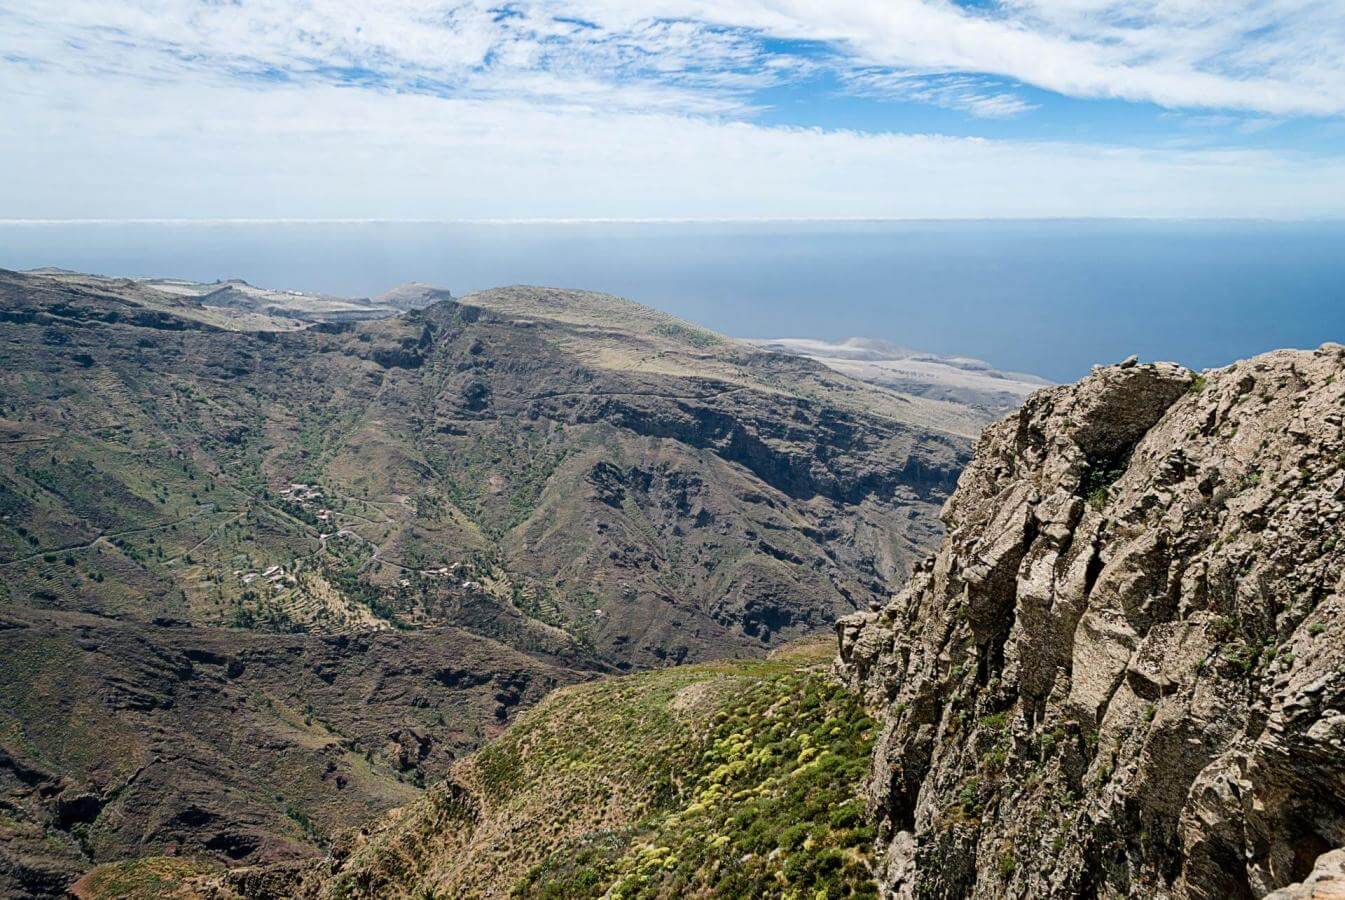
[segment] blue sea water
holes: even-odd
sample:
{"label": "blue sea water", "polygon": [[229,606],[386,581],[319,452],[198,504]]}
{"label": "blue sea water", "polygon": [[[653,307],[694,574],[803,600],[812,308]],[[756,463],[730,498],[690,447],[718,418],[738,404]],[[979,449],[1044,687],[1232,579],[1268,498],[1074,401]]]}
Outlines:
{"label": "blue sea water", "polygon": [[1279,346],[1314,347],[1328,340],[1345,341],[1345,223],[1086,221],[560,224],[376,223],[164,223],[0,224],[0,268],[54,266],[113,275],[169,275],[204,280],[239,277],[259,285],[351,295],[373,295],[406,280],[433,282],[460,293],[491,286],[524,283],[593,289],[627,296],[726,333],[744,337],[878,337],[921,350],[981,357],[999,367],[1064,380],[1080,377],[1093,362],[1115,361],[1135,352],[1145,359],[1172,359],[1197,368],[1220,365]]}

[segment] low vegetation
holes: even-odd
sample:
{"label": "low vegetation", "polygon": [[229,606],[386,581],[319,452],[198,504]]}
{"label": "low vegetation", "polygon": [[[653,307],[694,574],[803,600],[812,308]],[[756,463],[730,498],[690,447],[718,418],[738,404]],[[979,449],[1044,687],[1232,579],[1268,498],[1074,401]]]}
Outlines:
{"label": "low vegetation", "polygon": [[[766,653],[881,598],[937,537],[937,510],[952,488],[969,445],[967,419],[951,406],[854,382],[809,361],[760,351],[616,297],[528,288],[493,291],[392,316],[363,306],[304,328],[251,310],[260,294],[243,285],[217,285],[240,315],[203,307],[185,285],[0,272],[0,594],[0,661],[0,751],[26,774],[0,781],[0,805],[25,823],[17,838],[0,837],[0,895],[58,894],[90,867],[177,853],[240,868],[320,857],[344,829],[406,805],[553,688],[600,675]],[[587,830],[619,822],[615,850],[595,875],[636,888],[636,840],[672,848],[678,837],[651,817],[711,786],[687,781],[715,725],[697,719],[693,735],[678,714],[648,721],[664,759],[678,762],[658,795],[612,789],[623,805]],[[799,838],[833,850],[842,873],[862,835],[843,826]],[[776,774],[784,756],[725,781],[729,808],[766,800],[732,796]],[[643,786],[652,752],[631,733],[632,782]],[[54,806],[73,801],[86,819],[59,828]],[[692,825],[709,842],[727,822],[701,813]],[[549,880],[534,854],[511,877]],[[812,884],[823,875],[780,870],[784,883]],[[776,870],[774,861],[742,876],[750,886]],[[759,676],[739,672],[715,680],[746,686]],[[791,849],[762,845],[751,851],[778,860]],[[607,717],[599,744],[628,724]],[[672,866],[669,878],[720,878]],[[322,301],[284,296],[311,313]]]}
{"label": "low vegetation", "polygon": [[834,683],[827,669],[828,645],[789,649],[769,660],[717,662],[594,682],[555,693],[493,743],[457,767],[448,781],[406,811],[394,814],[368,841],[352,850],[334,881],[326,871],[309,892],[333,897],[411,896],[618,897],[875,897],[868,851],[874,839],[857,798],[872,747],[875,727],[855,697]]}
{"label": "low vegetation", "polygon": [[77,898],[125,898],[132,900],[143,898],[188,898],[197,896],[194,887],[198,878],[213,871],[214,867],[198,860],[168,857],[151,857],[99,867],[75,885],[72,891]]}

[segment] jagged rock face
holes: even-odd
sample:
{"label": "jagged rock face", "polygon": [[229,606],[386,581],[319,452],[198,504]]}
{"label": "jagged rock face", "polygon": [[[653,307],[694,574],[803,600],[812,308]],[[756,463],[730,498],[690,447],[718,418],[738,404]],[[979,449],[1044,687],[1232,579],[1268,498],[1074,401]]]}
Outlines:
{"label": "jagged rock face", "polygon": [[899,897],[1256,897],[1310,877],[1318,857],[1345,843],[1345,607],[1341,536],[1345,501],[1345,347],[1332,344],[1313,352],[1279,351],[1200,376],[1176,366],[1131,364],[1100,369],[1079,384],[1038,392],[1018,414],[987,430],[943,515],[949,534],[937,555],[920,564],[910,584],[882,610],[841,619],[839,671],[886,715],[871,774],[869,803],[879,823],[884,891]]}

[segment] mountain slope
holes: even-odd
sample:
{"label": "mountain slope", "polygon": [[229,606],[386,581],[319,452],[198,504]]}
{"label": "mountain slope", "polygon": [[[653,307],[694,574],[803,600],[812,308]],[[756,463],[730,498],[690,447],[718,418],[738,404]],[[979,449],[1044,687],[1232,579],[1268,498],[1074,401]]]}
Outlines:
{"label": "mountain slope", "polygon": [[1256,897],[1309,876],[1318,857],[1345,843],[1345,549],[1340,538],[1345,506],[1345,347],[1331,343],[1314,352],[1280,351],[1200,375],[1170,365],[1108,367],[1079,383],[1035,394],[1018,414],[987,430],[944,513],[950,537],[887,608],[841,620],[840,670],[885,719],[867,794],[879,823],[883,889],[892,896],[1043,897],[1116,896],[1215,898]]}
{"label": "mountain slope", "polygon": [[[311,854],[352,817],[395,804],[552,687],[606,672],[728,656],[753,657],[885,598],[939,533],[935,516],[968,452],[955,408],[902,397],[840,376],[813,362],[757,351],[617,298],[528,288],[490,292],[376,320],[307,324],[252,310],[229,317],[188,293],[171,294],[140,281],[0,272],[0,614],[17,625],[0,631],[7,648],[72,661],[39,672],[40,692],[0,708],[6,794],[30,843],[0,860],[32,890],[58,889],[74,867],[136,854],[201,848],[233,863]],[[264,770],[286,756],[371,767],[354,789],[232,768],[227,734],[203,723],[243,716]],[[91,744],[88,761],[65,756],[61,728],[78,726],[80,704],[100,706],[98,716],[155,775],[130,784],[110,745]],[[26,738],[41,708],[63,710],[44,739]],[[59,798],[82,795],[86,820],[62,819]],[[313,710],[294,720],[296,694],[317,692]],[[388,302],[419,307],[425,292],[410,287]],[[234,657],[256,658],[241,680],[227,677]]]}
{"label": "mountain slope", "polygon": [[491,310],[515,320],[547,322],[563,347],[594,367],[608,370],[709,379],[767,394],[807,400],[892,420],[926,430],[974,438],[982,424],[979,412],[969,404],[922,396],[923,392],[903,391],[837,373],[832,367],[774,347],[763,350],[755,342],[734,340],[662,312],[617,297],[591,292],[523,286],[489,290],[467,295],[461,302]]}
{"label": "mountain slope", "polygon": [[[863,412],[888,398],[813,366],[810,382],[794,393],[761,385],[759,372],[783,358],[730,347],[704,363],[736,378],[657,372],[642,364],[607,365],[616,351],[641,361],[649,349],[639,330],[608,326],[600,339],[554,321],[500,317],[478,306],[448,301],[401,317],[287,333],[232,332],[111,297],[8,277],[6,318],[5,519],[0,538],[15,594],[35,605],[214,625],[259,624],[276,630],[327,630],[458,624],[531,651],[583,653],[617,666],[742,652],[825,624],[836,614],[882,596],[933,534],[930,514],[950,490],[965,449],[959,437],[906,424],[896,404],[884,416]],[[652,355],[680,366],[691,350],[654,347]]]}
{"label": "mountain slope", "polygon": [[0,897],[63,896],[67,885],[97,861],[166,853],[262,863],[307,858],[330,836],[415,799],[424,780],[441,778],[453,760],[500,731],[513,712],[583,675],[456,629],[368,633],[360,636],[274,635],[246,631],[123,622],[85,615],[27,610],[0,614]]}
{"label": "mountain slope", "polygon": [[316,896],[505,896],[512,891],[528,896],[566,897],[612,895],[632,897],[823,895],[830,897],[865,896],[872,892],[865,853],[871,835],[861,824],[855,793],[872,740],[872,724],[854,698],[838,690],[825,671],[825,652],[815,645],[762,662],[713,663],[601,682],[554,694],[488,747],[463,763],[423,801],[383,822],[365,839],[338,849],[334,871],[319,867],[304,885]]}
{"label": "mountain slope", "polygon": [[[448,779],[416,802],[337,842],[329,859],[302,870],[245,868],[221,877],[199,877],[199,865],[187,864],[174,879],[183,896],[441,897],[578,897],[789,896],[863,897],[875,895],[867,860],[873,833],[864,826],[857,793],[875,734],[855,696],[838,687],[827,671],[828,646],[816,644],[779,651],[768,660],[705,663],[603,680],[554,692],[485,749],[455,765]],[[97,870],[81,885],[89,898],[115,896],[119,886],[146,880],[161,869],[162,860]]]}
{"label": "mountain slope", "polygon": [[[877,722],[804,657],[683,667],[563,689],[529,712],[496,743],[454,766],[445,784],[338,845],[325,862],[298,871],[281,867],[207,876],[188,866],[175,880],[186,896],[606,896],[788,896],[999,897],[1323,898],[1338,894],[1345,845],[1345,550],[1345,346],[1330,343],[1313,352],[1281,351],[1200,375],[1172,364],[1102,366],[1083,382],[1036,393],[1018,414],[987,430],[945,511],[949,536],[887,607],[841,619],[836,672],[861,694]],[[852,790],[868,757],[866,797],[877,835],[865,828]],[[158,877],[160,860],[106,874],[107,879]]]}
{"label": "mountain slope", "polygon": [[182,279],[150,277],[128,278],[109,278],[50,268],[23,273],[31,278],[41,278],[57,289],[69,291],[91,291],[124,297],[139,305],[158,308],[226,329],[245,331],[284,331],[297,330],[317,322],[357,321],[384,318],[440,300],[452,298],[448,291],[412,284],[396,288],[373,300],[365,298],[343,298],[297,291],[260,288],[237,279],[204,283]]}

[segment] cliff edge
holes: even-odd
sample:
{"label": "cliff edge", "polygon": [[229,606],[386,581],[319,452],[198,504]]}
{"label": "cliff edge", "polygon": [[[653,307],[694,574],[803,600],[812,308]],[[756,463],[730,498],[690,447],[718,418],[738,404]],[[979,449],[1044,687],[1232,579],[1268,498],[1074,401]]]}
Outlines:
{"label": "cliff edge", "polygon": [[1335,896],[1338,849],[1345,844],[1345,590],[1342,516],[1345,512],[1345,346],[1330,343],[1315,351],[1278,351],[1200,375],[1175,365],[1126,363],[1097,369],[1080,383],[1039,391],[1018,413],[987,430],[942,515],[949,536],[886,607],[840,620],[838,671],[883,718],[866,792],[877,824],[881,888],[892,897],[1258,897],[1288,886],[1293,897]]}

